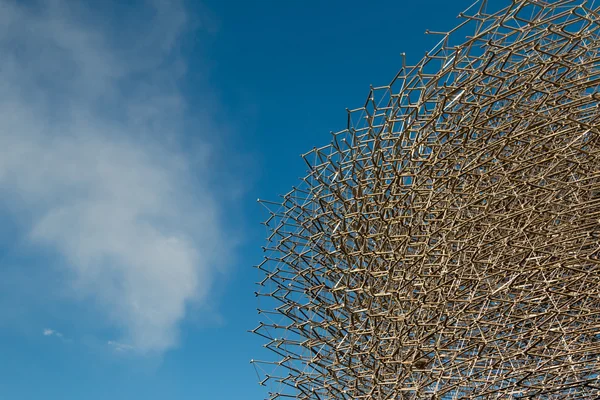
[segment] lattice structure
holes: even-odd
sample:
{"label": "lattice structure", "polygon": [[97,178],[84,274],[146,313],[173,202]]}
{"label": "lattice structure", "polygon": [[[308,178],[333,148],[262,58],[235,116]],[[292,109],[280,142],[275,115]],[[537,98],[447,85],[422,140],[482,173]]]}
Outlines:
{"label": "lattice structure", "polygon": [[390,85],[372,89],[363,108],[350,111],[347,130],[333,134],[332,144],[304,154],[310,173],[279,204],[264,202],[270,210],[268,255],[258,267],[264,277],[258,294],[263,322],[253,332],[266,337],[266,347],[278,357],[273,361],[254,361],[271,390],[270,398],[324,399],[433,399],[536,398],[585,399],[600,398],[600,238],[600,8],[590,2],[517,0],[503,10],[491,13],[481,0],[461,15],[461,24],[450,33],[439,33],[441,41],[417,66],[403,66]]}

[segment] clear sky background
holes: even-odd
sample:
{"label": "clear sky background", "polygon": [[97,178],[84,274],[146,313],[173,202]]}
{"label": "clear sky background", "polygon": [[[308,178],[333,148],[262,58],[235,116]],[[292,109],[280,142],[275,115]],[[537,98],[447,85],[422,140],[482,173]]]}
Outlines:
{"label": "clear sky background", "polygon": [[[401,65],[400,53],[406,52],[410,64],[418,61],[440,38],[424,35],[424,30],[445,31],[457,24],[456,16],[473,2],[469,0],[372,1],[302,0],[164,0],[0,0],[0,399],[148,399],[263,399],[266,394],[248,360],[267,357],[261,350],[262,340],[246,332],[258,325],[254,283],[261,278],[252,267],[261,261],[266,213],[256,202],[257,197],[274,200],[293,186],[306,169],[298,154],[329,142],[329,132],[345,129],[346,109],[362,106],[371,85],[387,85]],[[490,7],[498,9],[503,1],[495,0]]]}

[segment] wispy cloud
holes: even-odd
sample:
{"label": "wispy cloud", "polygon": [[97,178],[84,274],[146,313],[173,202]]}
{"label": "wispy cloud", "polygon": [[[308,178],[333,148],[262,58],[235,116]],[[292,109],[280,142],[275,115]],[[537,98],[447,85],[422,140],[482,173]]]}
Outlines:
{"label": "wispy cloud", "polygon": [[[188,26],[188,17],[178,1],[147,0],[145,12],[152,17],[134,30],[119,32],[98,24],[91,13],[66,0],[43,0],[41,9],[33,9],[15,0],[0,0],[0,190],[0,194],[22,210],[21,223],[28,227],[30,242],[57,250],[72,278],[66,285],[99,304],[106,321],[120,328],[125,342],[140,352],[161,352],[177,344],[179,322],[184,318],[188,303],[206,298],[215,274],[217,255],[223,252],[219,200],[213,193],[208,158],[213,153],[209,143],[196,138],[213,133],[210,119],[202,121],[205,132],[195,132],[194,158],[180,145],[188,112],[177,81],[184,71],[177,49],[178,39]],[[48,335],[58,335],[55,331],[47,329]]]}
{"label": "wispy cloud", "polygon": [[45,336],[55,336],[61,338],[63,338],[63,334],[59,332],[52,329],[44,329],[42,333]]}
{"label": "wispy cloud", "polygon": [[130,351],[134,350],[134,346],[114,341],[109,341],[108,340],[107,345],[112,348],[116,351],[119,352],[123,352]]}

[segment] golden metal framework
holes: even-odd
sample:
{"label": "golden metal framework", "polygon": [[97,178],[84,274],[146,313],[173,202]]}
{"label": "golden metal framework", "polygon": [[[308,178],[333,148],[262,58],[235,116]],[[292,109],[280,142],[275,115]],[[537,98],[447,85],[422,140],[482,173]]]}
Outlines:
{"label": "golden metal framework", "polygon": [[600,82],[600,8],[581,0],[516,0],[499,12],[486,12],[486,1],[478,1],[461,15],[461,23],[449,33],[437,33],[442,41],[415,66],[403,66],[389,86],[372,88],[364,107],[349,111],[347,130],[333,134],[332,144],[304,154],[310,171],[301,184],[284,196],[281,204],[263,202],[270,210],[267,255],[258,268],[264,276],[259,295],[263,322],[252,331],[266,338],[266,346],[278,357],[273,361],[252,361],[265,374],[262,383],[271,387],[270,398],[327,399],[432,399],[537,398],[585,399],[600,398]]}

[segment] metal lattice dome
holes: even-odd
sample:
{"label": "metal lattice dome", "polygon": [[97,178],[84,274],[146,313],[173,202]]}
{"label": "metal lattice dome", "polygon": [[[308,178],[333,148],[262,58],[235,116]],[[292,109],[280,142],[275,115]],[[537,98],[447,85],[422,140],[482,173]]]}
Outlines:
{"label": "metal lattice dome", "polygon": [[262,321],[254,332],[265,337],[266,346],[276,358],[255,363],[265,375],[263,383],[272,387],[270,398],[323,399],[440,399],[535,398],[588,399],[600,397],[600,8],[586,1],[515,0],[499,12],[487,12],[485,1],[479,1],[462,15],[460,25],[448,33],[438,33],[441,42],[415,66],[404,66],[389,85],[372,89],[363,108],[349,111],[347,130],[334,134],[331,144],[304,154],[310,173],[278,204],[268,202],[270,231],[265,260],[258,267],[263,276],[259,293]]}

